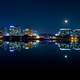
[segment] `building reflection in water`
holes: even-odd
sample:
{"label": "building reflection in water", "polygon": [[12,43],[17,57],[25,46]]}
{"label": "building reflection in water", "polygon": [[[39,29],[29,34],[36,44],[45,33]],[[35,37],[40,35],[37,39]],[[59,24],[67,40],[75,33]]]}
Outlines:
{"label": "building reflection in water", "polygon": [[[38,34],[35,32],[30,28],[28,29],[29,28],[23,29],[17,27],[11,26],[10,27],[9,29],[5,29],[4,31],[0,29],[0,47],[3,47],[5,51],[6,50],[10,50],[8,51],[13,52],[17,50],[21,51],[19,50],[24,49],[30,49],[37,46],[40,42],[44,42],[48,41],[46,42],[51,42],[58,46],[61,51],[65,50],[63,51],[68,50],[68,51],[71,50],[80,50],[80,29],[74,29],[76,30],[68,29],[60,29],[58,33],[53,35],[49,34]],[[69,56],[65,55],[63,56],[66,58]]]}
{"label": "building reflection in water", "polygon": [[20,51],[22,49],[30,49],[37,46],[38,45],[40,41],[38,40],[34,40],[36,41],[31,41],[26,43],[22,42],[5,42],[7,41],[3,42],[0,41],[0,47],[4,48],[4,50],[10,50],[8,51],[13,52],[17,50]]}

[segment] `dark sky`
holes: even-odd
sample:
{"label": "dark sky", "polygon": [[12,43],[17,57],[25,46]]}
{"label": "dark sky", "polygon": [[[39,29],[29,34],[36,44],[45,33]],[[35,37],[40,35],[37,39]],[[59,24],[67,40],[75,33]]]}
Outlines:
{"label": "dark sky", "polygon": [[[33,29],[35,29],[39,31],[40,32],[51,32],[49,31],[53,32],[61,28],[65,27],[74,28],[72,29],[77,28],[79,28],[80,24],[80,1],[78,0],[0,0],[0,26],[5,27],[9,26],[10,25],[19,25],[26,26],[31,25]],[[63,21],[65,20],[63,19],[68,19],[69,21],[68,25],[65,25]]]}

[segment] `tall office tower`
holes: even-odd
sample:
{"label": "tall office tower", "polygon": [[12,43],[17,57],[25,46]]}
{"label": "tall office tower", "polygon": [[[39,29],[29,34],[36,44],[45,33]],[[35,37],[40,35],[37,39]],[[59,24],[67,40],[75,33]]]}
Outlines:
{"label": "tall office tower", "polygon": [[57,36],[64,36],[68,35],[68,36],[72,34],[74,32],[70,29],[60,29],[58,33],[54,35]]}
{"label": "tall office tower", "polygon": [[33,32],[31,28],[23,30],[24,35],[32,36],[33,34]]}
{"label": "tall office tower", "polygon": [[21,29],[21,28],[13,26],[10,26],[9,31],[10,36],[21,36],[21,32],[22,34]]}
{"label": "tall office tower", "polygon": [[80,37],[80,29],[76,29],[74,30],[73,31],[73,35],[78,36],[76,37]]}

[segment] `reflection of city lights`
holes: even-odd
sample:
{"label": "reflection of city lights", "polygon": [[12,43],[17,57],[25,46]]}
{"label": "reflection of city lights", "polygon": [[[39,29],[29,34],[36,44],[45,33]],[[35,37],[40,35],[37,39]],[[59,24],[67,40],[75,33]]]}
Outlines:
{"label": "reflection of city lights", "polygon": [[71,38],[71,43],[75,42],[74,41],[74,38],[72,36]]}
{"label": "reflection of city lights", "polygon": [[71,36],[71,43],[77,43],[78,42],[78,38],[75,36],[76,37]]}
{"label": "reflection of city lights", "polygon": [[6,42],[6,44],[9,44],[9,42]]}
{"label": "reflection of city lights", "polygon": [[36,42],[32,42],[33,46],[37,46],[40,41],[38,40],[34,41]]}
{"label": "reflection of city lights", "polygon": [[37,45],[37,42],[34,42],[31,44],[36,45]]}
{"label": "reflection of city lights", "polygon": [[75,38],[75,43],[79,42],[78,41],[78,38],[76,36]]}
{"label": "reflection of city lights", "polygon": [[3,42],[3,40],[0,40],[0,42]]}
{"label": "reflection of city lights", "polygon": [[29,49],[29,47],[25,47],[25,49]]}
{"label": "reflection of city lights", "polygon": [[36,43],[39,43],[41,41],[37,40],[36,39]]}
{"label": "reflection of city lights", "polygon": [[12,52],[16,51],[13,49],[8,50],[11,52]]}
{"label": "reflection of city lights", "polygon": [[[78,45],[77,44],[80,38],[80,34],[78,33],[80,33],[80,29],[76,29],[74,30],[66,28],[60,29],[58,33],[54,35],[50,34],[50,33],[46,35],[47,34],[42,34],[40,35],[36,32],[32,32],[34,31],[30,28],[27,28],[23,30],[18,28],[14,26],[10,26],[8,30],[6,28],[5,31],[6,32],[0,31],[0,42],[2,45],[3,41],[5,41],[6,43],[6,46],[7,44],[10,48],[11,46],[10,51],[10,52],[14,52],[13,51],[22,47],[26,49],[29,49],[33,47],[38,45],[39,42],[44,40],[45,41],[51,40],[48,42],[53,42],[57,45],[59,45],[57,46],[61,49],[59,50],[69,50],[74,49],[79,50],[80,48],[79,49],[80,46]],[[65,21],[64,19],[64,23],[69,23],[68,22],[67,18]],[[18,44],[18,42],[24,42],[24,46],[23,44]],[[67,58],[67,55],[63,56],[66,58]],[[6,41],[10,41],[11,42],[7,42]],[[66,25],[68,24],[64,24]],[[24,35],[21,35],[22,34]],[[25,43],[26,42],[28,43]]]}
{"label": "reflection of city lights", "polygon": [[25,44],[24,42],[23,48],[27,49],[31,49],[33,47],[32,42],[29,42]]}
{"label": "reflection of city lights", "polygon": [[63,57],[68,58],[68,56],[66,55]]}
{"label": "reflection of city lights", "polygon": [[59,49],[63,51],[68,50],[72,50],[70,49],[61,48]]}

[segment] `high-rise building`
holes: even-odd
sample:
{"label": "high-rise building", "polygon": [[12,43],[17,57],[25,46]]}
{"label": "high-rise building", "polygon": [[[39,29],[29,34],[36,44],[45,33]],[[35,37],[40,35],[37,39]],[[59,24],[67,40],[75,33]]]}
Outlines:
{"label": "high-rise building", "polygon": [[32,36],[33,34],[33,32],[31,28],[27,29],[26,29],[23,31],[24,35]]}
{"label": "high-rise building", "polygon": [[21,36],[22,33],[21,28],[13,26],[10,26],[9,30],[9,34],[13,36]]}

